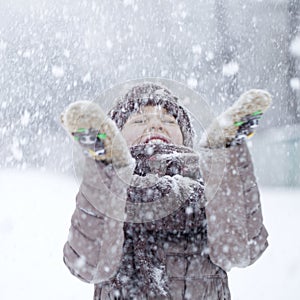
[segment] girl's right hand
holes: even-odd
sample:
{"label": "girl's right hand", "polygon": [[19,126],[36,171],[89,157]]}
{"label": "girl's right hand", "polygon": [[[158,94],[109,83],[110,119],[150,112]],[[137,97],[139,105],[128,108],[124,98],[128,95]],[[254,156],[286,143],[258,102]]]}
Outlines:
{"label": "girl's right hand", "polygon": [[99,105],[93,102],[87,101],[78,101],[74,103],[71,103],[61,115],[61,121],[62,125],[67,131],[79,144],[83,148],[84,154],[96,160],[99,160],[109,164],[110,163],[117,167],[123,167],[133,163],[133,161],[126,142],[113,120],[105,114]]}

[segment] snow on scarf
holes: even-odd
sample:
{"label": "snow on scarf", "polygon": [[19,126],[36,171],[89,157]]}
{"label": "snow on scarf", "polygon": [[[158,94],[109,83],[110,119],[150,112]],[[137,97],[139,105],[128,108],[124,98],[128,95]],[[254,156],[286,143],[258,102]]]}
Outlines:
{"label": "snow on scarf", "polygon": [[[132,184],[128,190],[127,209],[127,217],[129,221],[124,224],[125,241],[123,247],[123,256],[121,265],[112,286],[114,292],[122,299],[142,299],[148,296],[168,296],[168,289],[166,277],[164,252],[160,246],[160,241],[165,241],[183,238],[188,239],[202,231],[206,231],[204,206],[203,185],[199,169],[198,156],[192,149],[182,146],[154,144],[156,145],[138,145],[131,149],[132,155],[136,160],[136,166],[134,178]],[[152,203],[144,209],[145,203]],[[157,201],[161,201],[161,205],[155,205]]]}

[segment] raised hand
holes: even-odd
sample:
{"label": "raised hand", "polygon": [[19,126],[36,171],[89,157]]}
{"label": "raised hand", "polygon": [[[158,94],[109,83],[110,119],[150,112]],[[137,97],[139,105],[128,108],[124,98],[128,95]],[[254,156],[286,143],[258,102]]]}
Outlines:
{"label": "raised hand", "polygon": [[74,139],[83,149],[85,155],[98,161],[103,161],[106,163],[112,163],[118,167],[126,166],[132,164],[133,160],[130,154],[127,144],[118,128],[113,120],[105,114],[99,105],[93,102],[87,101],[79,101],[69,105],[61,116],[61,122],[63,126]]}
{"label": "raised hand", "polygon": [[254,133],[258,124],[259,119],[261,118],[263,114],[271,105],[271,95],[267,92],[263,90],[254,89],[248,91],[241,95],[235,103],[213,121],[201,138],[200,145],[204,147],[211,148],[229,147],[229,146],[241,144],[247,137],[251,137]]}

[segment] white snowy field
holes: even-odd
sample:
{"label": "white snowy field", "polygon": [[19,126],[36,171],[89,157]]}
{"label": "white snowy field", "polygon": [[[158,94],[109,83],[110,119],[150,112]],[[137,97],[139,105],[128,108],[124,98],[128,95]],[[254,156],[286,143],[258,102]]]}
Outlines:
{"label": "white snowy field", "polygon": [[[72,276],[64,265],[62,259],[62,249],[68,234],[68,230],[78,188],[77,179],[55,174],[38,171],[30,171],[20,172],[13,170],[1,170],[0,175],[1,205],[0,218],[0,237],[1,241],[0,254],[1,273],[0,278],[0,300],[7,300],[26,299],[31,300],[51,300],[55,299],[70,300],[92,300],[93,286],[85,283]],[[298,231],[300,227],[300,189],[279,189],[262,188],[261,193],[265,224],[270,234],[269,241],[270,246],[260,259],[252,266],[245,269],[234,269],[229,274],[231,291],[233,300],[265,300],[300,299],[300,240]]]}

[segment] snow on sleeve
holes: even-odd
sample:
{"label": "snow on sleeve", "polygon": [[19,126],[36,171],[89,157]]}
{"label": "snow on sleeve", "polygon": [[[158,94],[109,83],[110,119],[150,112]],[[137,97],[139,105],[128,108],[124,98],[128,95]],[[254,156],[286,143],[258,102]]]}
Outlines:
{"label": "snow on sleeve", "polygon": [[[267,246],[267,232],[263,224],[259,193],[249,152],[246,145],[242,145],[223,149],[217,149],[213,151],[219,151],[218,155],[223,157],[226,162],[226,166],[224,170],[219,169],[219,174],[209,174],[209,176],[216,177],[223,176],[213,197],[209,198],[206,206],[206,210],[208,226],[208,243],[211,260],[228,272],[233,267],[245,267],[251,264],[263,253]],[[218,182],[218,177],[214,179]]]}
{"label": "snow on sleeve", "polygon": [[83,181],[76,199],[76,208],[73,214],[71,224],[69,236],[64,248],[64,261],[72,274],[86,282],[93,283],[99,283],[108,279],[114,275],[117,270],[122,254],[122,247],[124,239],[123,226],[125,215],[125,206],[127,195],[127,184],[123,176],[130,177],[133,171],[133,166],[129,166],[116,170],[110,165],[106,166],[102,163],[87,159],[85,172]]}

